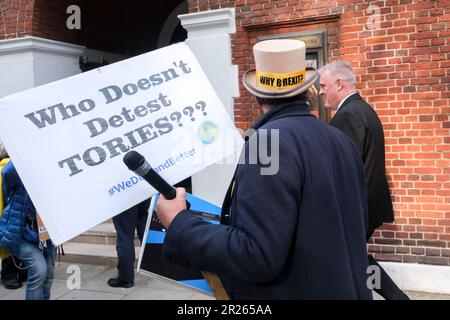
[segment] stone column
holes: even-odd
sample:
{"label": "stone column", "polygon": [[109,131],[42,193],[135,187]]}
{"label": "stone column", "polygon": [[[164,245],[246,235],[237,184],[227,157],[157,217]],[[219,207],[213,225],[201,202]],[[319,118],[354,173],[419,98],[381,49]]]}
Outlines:
{"label": "stone column", "polygon": [[[233,97],[239,96],[238,75],[238,67],[232,64],[232,58],[230,34],[236,33],[235,18],[235,12],[234,8],[223,9],[180,15],[178,16],[182,25],[188,32],[188,37],[186,41],[196,56],[204,71],[212,84],[230,116],[233,120],[234,114],[234,104]],[[236,156],[227,159],[224,164],[216,164],[191,177],[192,179],[192,188],[195,195],[203,198],[217,205],[221,205],[231,178],[236,166]]]}

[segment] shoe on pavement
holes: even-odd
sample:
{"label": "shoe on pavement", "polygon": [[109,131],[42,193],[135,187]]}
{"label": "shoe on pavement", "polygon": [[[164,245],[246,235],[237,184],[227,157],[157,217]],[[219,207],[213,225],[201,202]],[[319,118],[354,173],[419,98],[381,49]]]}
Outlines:
{"label": "shoe on pavement", "polygon": [[3,286],[7,289],[18,289],[22,287],[22,283],[16,278],[12,278],[8,279],[2,279]]}
{"label": "shoe on pavement", "polygon": [[110,278],[107,282],[110,287],[115,287],[130,288],[134,286],[134,282],[125,282],[117,278]]}

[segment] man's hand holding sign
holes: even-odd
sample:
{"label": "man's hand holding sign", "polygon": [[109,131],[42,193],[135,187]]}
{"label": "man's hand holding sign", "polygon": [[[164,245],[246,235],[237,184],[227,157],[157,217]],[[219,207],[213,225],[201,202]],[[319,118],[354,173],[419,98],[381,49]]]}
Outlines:
{"label": "man's hand holding sign", "polygon": [[[124,157],[123,161],[130,170],[142,177],[160,193],[160,197],[157,203],[157,210],[158,217],[164,228],[168,229],[171,222],[179,212],[190,208],[190,204],[186,199],[186,192],[184,188],[178,188],[176,189],[168,184],[165,180],[154,171],[142,155],[135,151],[129,151]],[[229,298],[218,277],[216,274],[209,272],[202,272],[202,274],[217,299],[222,300],[228,300]]]}

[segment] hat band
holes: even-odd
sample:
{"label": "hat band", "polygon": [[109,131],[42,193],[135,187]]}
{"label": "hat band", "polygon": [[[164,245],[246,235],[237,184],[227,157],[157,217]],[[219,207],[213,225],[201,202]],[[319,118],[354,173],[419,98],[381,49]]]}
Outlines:
{"label": "hat band", "polygon": [[298,86],[305,81],[306,69],[298,71],[289,73],[275,73],[267,72],[256,70],[256,82],[258,86],[271,90],[285,90],[293,88]]}

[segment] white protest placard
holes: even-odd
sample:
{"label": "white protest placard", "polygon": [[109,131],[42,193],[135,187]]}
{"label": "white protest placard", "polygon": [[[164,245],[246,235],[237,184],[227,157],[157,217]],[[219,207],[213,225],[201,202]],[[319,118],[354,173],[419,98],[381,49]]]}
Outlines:
{"label": "white protest placard", "polygon": [[151,186],[127,169],[123,162],[123,157],[129,150],[135,150],[144,155],[153,168],[172,185],[234,153],[241,147],[243,142],[232,121],[187,44],[179,43],[101,68],[6,97],[0,100],[0,135],[17,170],[53,241],[57,246],[151,196],[156,192]]}

